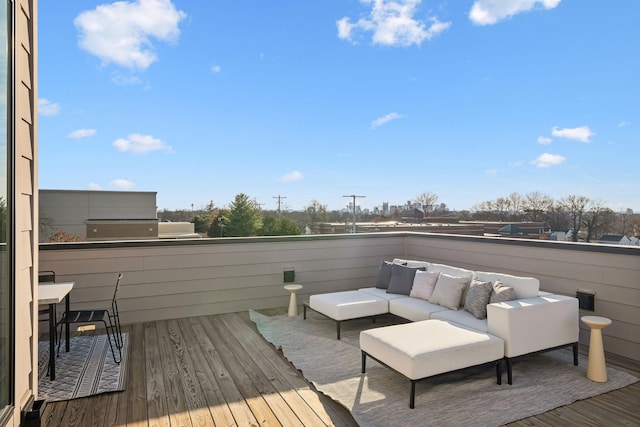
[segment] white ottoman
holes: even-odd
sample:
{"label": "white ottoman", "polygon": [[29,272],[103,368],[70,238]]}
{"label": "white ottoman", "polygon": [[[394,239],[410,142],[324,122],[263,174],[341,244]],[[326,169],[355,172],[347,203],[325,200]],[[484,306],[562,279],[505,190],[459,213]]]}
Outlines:
{"label": "white ottoman", "polygon": [[340,339],[340,325],[342,321],[366,317],[373,317],[379,315],[388,313],[388,300],[364,292],[354,291],[344,291],[331,293],[312,295],[307,303],[303,304],[303,316],[306,320],[306,311],[307,307],[336,321],[337,335],[337,339]]}
{"label": "white ottoman", "polygon": [[362,374],[366,369],[366,356],[369,356],[411,380],[410,408],[414,408],[415,398],[415,383],[420,380],[437,375],[491,362],[496,362],[497,383],[501,385],[502,369],[501,361],[504,355],[504,340],[492,335],[439,320],[426,320],[405,324],[397,325],[362,331],[360,335],[360,346],[362,353]]}

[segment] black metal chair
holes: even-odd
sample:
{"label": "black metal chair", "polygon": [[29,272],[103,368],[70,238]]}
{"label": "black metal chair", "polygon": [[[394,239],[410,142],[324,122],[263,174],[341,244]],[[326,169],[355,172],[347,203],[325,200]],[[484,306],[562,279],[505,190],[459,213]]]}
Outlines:
{"label": "black metal chair", "polygon": [[[58,355],[59,353],[63,324],[86,324],[102,322],[106,331],[114,361],[119,364],[122,356],[121,351],[123,343],[119,314],[117,303],[117,296],[120,284],[123,274],[119,272],[117,279],[111,305],[111,310],[106,309],[74,310],[69,311],[68,315],[65,313],[59,322],[60,328],[58,347]],[[118,351],[118,357],[116,357],[115,351],[116,347]]]}
{"label": "black metal chair", "polygon": [[[41,284],[56,283],[56,273],[52,270],[47,270],[45,271],[38,271],[38,283]],[[49,307],[44,308],[39,308],[38,313],[38,321],[41,322],[48,321],[49,311]],[[54,306],[53,313],[54,319],[56,316],[56,311]]]}

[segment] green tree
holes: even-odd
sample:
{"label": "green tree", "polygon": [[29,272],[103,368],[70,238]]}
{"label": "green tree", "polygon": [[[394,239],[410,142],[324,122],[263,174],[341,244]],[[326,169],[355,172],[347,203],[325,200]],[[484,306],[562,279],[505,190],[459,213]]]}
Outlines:
{"label": "green tree", "polygon": [[228,219],[228,223],[224,228],[224,237],[245,237],[257,235],[262,226],[262,218],[261,211],[258,205],[254,200],[250,200],[246,194],[242,193],[235,196],[234,202],[230,204]]}
{"label": "green tree", "polygon": [[271,214],[266,214],[263,218],[262,224],[262,228],[259,235],[268,236],[275,236],[280,235],[280,221],[275,215]]}
{"label": "green tree", "polygon": [[224,229],[228,223],[228,211],[225,209],[218,209],[212,217],[207,230],[207,237],[225,237]]}
{"label": "green tree", "polygon": [[285,217],[280,220],[279,229],[279,235],[298,235],[302,234],[302,230],[295,222],[290,219]]}
{"label": "green tree", "polygon": [[267,236],[297,235],[302,234],[301,228],[292,220],[286,217],[281,218],[271,213],[263,215],[262,227],[260,231],[260,235]]}

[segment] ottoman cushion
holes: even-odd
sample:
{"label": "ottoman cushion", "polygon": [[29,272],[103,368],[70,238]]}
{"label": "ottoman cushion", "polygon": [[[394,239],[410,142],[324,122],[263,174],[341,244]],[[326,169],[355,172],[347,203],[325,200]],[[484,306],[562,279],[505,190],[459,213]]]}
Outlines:
{"label": "ottoman cushion", "polygon": [[356,291],[345,291],[332,293],[312,295],[309,300],[309,306],[314,310],[325,315],[330,318],[339,321],[384,314],[388,312],[388,300],[378,297],[368,293]]}
{"label": "ottoman cushion", "polygon": [[360,346],[361,350],[412,380],[416,380],[435,375],[498,360],[504,356],[504,342],[495,336],[439,320],[426,320],[410,323],[367,330],[360,332]]}

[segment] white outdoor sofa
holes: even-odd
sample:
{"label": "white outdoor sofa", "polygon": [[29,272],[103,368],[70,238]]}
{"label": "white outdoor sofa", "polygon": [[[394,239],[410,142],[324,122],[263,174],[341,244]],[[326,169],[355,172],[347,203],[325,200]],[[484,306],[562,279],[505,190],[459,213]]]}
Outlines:
{"label": "white outdoor sofa", "polygon": [[[428,322],[411,328],[423,328],[426,337],[451,336],[452,327],[465,331],[449,349],[427,345],[417,351],[415,333],[406,325],[398,325],[361,332],[362,368],[364,373],[366,356],[371,357],[408,377],[411,381],[410,407],[414,404],[415,382],[430,376],[493,361],[497,363],[497,373],[501,372],[501,361],[506,363],[509,385],[513,382],[512,359],[524,355],[572,345],[574,366],[578,364],[579,309],[577,298],[539,291],[539,279],[499,273],[475,271],[441,264],[395,258],[392,263],[382,263],[375,286],[351,291],[312,295],[304,307],[304,318],[308,307],[336,321],[338,339],[340,339],[340,325],[343,321],[389,313],[416,323]],[[425,275],[436,281],[429,298],[424,299]],[[476,301],[481,285],[486,290],[491,287],[490,295],[486,301]],[[486,343],[480,351],[474,351],[471,343],[479,340]],[[412,269],[422,269],[421,273],[415,273],[410,284],[408,278]],[[386,290],[384,270],[391,270]],[[443,358],[451,358],[454,353],[454,363],[441,363]],[[488,303],[494,296],[497,301],[508,299],[507,301]],[[454,286],[459,294],[449,292]],[[442,366],[436,370],[428,367]],[[418,289],[418,278],[422,280]],[[433,320],[440,320],[439,326]]]}

